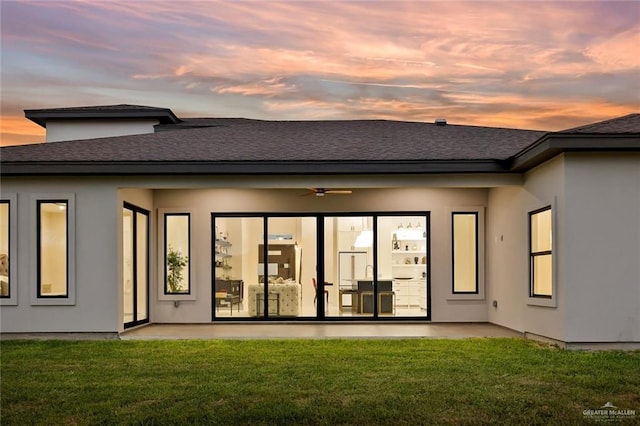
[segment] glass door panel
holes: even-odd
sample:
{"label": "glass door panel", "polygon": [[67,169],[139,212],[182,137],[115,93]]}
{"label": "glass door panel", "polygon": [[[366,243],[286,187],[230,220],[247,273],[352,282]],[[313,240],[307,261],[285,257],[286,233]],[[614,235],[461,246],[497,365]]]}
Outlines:
{"label": "glass door panel", "polygon": [[148,320],[148,231],[148,216],[137,211],[136,216],[136,271],[137,275],[136,284],[136,321]]}
{"label": "glass door panel", "polygon": [[426,316],[427,312],[428,235],[428,223],[427,216],[382,216],[378,217],[378,277],[378,315],[383,316],[405,316],[409,317]]}
{"label": "glass door panel", "polygon": [[148,304],[149,282],[148,274],[149,262],[149,248],[148,243],[149,233],[148,212],[133,205],[124,204],[123,213],[123,322],[125,328],[145,323],[149,320]]}
{"label": "glass door panel", "polygon": [[324,241],[325,315],[333,317],[371,317],[374,313],[375,306],[374,285],[373,238],[373,216],[338,216],[324,218]]}
{"label": "glass door panel", "polygon": [[262,217],[213,217],[213,266],[213,318],[225,318],[248,317],[259,318],[265,316],[264,303],[264,269],[259,260],[259,247],[263,245],[264,221]]}
{"label": "glass door panel", "polygon": [[123,210],[123,322],[126,324],[134,321],[134,269],[133,246],[133,235],[134,229],[133,212],[125,207]]}
{"label": "glass door panel", "polygon": [[[315,268],[316,238],[316,219],[312,217],[278,217],[267,219],[268,239],[267,256],[269,317],[284,317],[315,316],[314,300],[315,292],[313,283],[316,278]],[[260,255],[260,264],[264,264],[264,249],[261,245],[259,249]]]}

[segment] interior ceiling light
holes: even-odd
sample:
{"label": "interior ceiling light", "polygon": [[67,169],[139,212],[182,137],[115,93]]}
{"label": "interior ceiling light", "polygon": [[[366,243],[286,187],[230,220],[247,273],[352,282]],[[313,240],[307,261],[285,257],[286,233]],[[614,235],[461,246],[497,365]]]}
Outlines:
{"label": "interior ceiling light", "polygon": [[363,217],[362,220],[362,230],[355,240],[354,247],[361,248],[367,248],[373,246],[373,231],[369,228],[371,228],[368,223],[370,218],[368,216],[367,218]]}
{"label": "interior ceiling light", "polygon": [[363,230],[358,236],[354,244],[354,247],[361,248],[363,248],[372,247],[373,243],[373,231],[369,230]]}

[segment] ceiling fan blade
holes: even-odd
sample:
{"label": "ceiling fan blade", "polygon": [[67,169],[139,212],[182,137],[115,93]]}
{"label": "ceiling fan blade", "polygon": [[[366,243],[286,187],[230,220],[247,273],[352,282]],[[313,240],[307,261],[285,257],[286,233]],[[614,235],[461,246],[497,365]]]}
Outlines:
{"label": "ceiling fan blade", "polygon": [[352,194],[352,190],[346,189],[335,189],[315,188],[306,188],[309,192],[303,195],[304,196],[313,194],[314,195],[320,197],[331,194]]}

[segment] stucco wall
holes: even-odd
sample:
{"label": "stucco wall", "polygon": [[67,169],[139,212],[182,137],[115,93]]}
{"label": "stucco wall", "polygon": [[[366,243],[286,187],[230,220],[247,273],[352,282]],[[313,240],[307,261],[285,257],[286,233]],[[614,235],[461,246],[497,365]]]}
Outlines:
{"label": "stucco wall", "polygon": [[[490,188],[393,188],[393,179],[387,178],[387,188],[370,189],[355,187],[352,196],[310,197],[305,189],[243,189],[230,187],[260,185],[260,180],[229,180],[222,177],[195,178],[60,178],[56,179],[2,178],[2,196],[17,194],[18,252],[15,257],[18,268],[18,306],[3,306],[0,310],[1,330],[5,332],[122,331],[122,202],[126,201],[150,211],[151,261],[150,315],[152,322],[209,322],[211,318],[211,212],[422,212],[431,212],[431,304],[433,321],[489,321],[521,331],[570,342],[609,341],[639,341],[640,328],[640,154],[579,154],[561,155],[525,174],[522,186],[512,185]],[[29,298],[36,290],[31,271],[35,267],[32,255],[34,231],[30,213],[33,194],[69,193],[75,196],[76,232],[76,303],[70,306],[32,306]],[[160,300],[157,250],[159,209],[187,210],[193,213],[193,250],[195,270],[195,300],[183,301],[177,309],[171,300]],[[450,211],[470,207],[486,208],[486,298],[477,300],[452,300],[451,290]],[[534,306],[528,296],[528,212],[548,205],[554,207],[555,306]],[[351,186],[347,180],[339,185],[340,177],[334,177],[334,186]],[[282,179],[278,187],[286,187],[288,179]],[[136,185],[139,189],[118,189]]]}
{"label": "stucco wall", "polygon": [[[117,297],[118,269],[118,254],[116,246],[118,239],[117,206],[117,195],[115,187],[104,181],[72,178],[50,179],[24,179],[2,178],[2,194],[17,194],[18,206],[18,253],[12,257],[18,265],[18,281],[15,289],[18,293],[18,304],[14,306],[3,306],[0,310],[1,332],[116,332],[119,328]],[[36,260],[32,257],[35,231],[30,215],[33,194],[69,193],[75,196],[75,228],[76,232],[75,247],[75,281],[75,305],[63,306],[34,306],[29,302],[36,291],[36,283],[33,279]]]}
{"label": "stucco wall", "polygon": [[[565,258],[567,238],[566,221],[566,210],[564,198],[565,188],[565,160],[563,156],[559,156],[525,174],[523,186],[494,188],[489,189],[487,221],[487,283],[488,317],[489,321],[517,330],[565,341],[567,334],[565,323],[567,315],[566,302],[567,297],[565,266]],[[529,295],[528,212],[544,207],[549,205],[553,205],[556,228],[554,232],[554,247],[556,306],[552,307],[531,305]],[[494,299],[497,303],[497,307],[492,306]]]}
{"label": "stucco wall", "polygon": [[565,164],[567,233],[569,248],[564,254],[567,277],[567,289],[569,293],[566,303],[566,339],[571,342],[640,342],[640,153],[602,154],[571,153],[566,155]]}
{"label": "stucco wall", "polygon": [[147,120],[47,120],[46,135],[46,142],[52,142],[85,139],[140,134],[153,133],[154,129],[153,126],[159,123],[158,120]]}

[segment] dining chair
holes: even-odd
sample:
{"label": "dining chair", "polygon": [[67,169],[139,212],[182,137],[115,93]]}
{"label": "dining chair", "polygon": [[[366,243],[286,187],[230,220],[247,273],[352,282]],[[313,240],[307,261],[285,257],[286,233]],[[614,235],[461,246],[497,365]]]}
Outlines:
{"label": "dining chair", "polygon": [[[317,292],[318,294],[317,287],[317,283],[315,278],[312,278],[312,281],[314,289],[314,306],[317,302]],[[328,306],[329,298],[329,291],[325,289],[324,292],[326,299],[326,306]]]}

